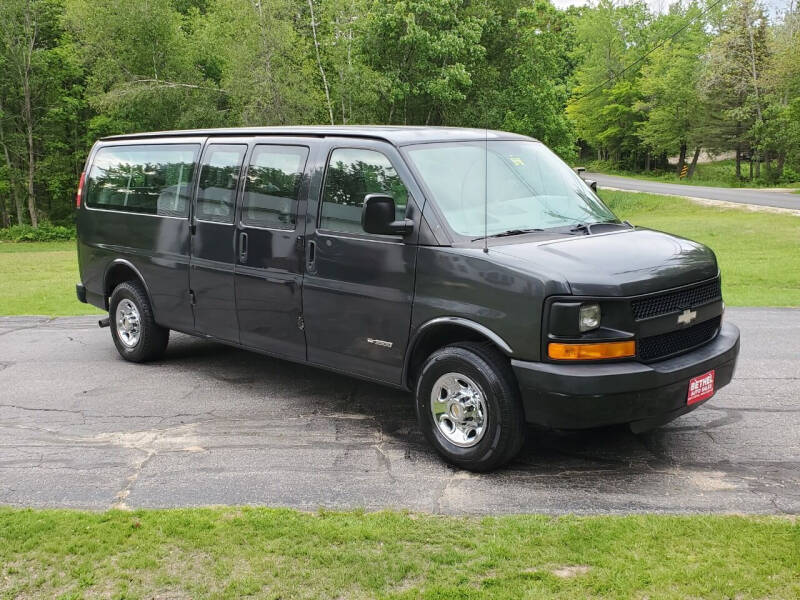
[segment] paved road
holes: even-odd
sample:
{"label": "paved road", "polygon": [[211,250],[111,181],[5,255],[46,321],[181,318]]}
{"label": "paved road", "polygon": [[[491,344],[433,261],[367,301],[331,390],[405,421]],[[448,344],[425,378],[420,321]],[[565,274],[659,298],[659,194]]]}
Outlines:
{"label": "paved road", "polygon": [[685,196],[729,202],[792,209],[800,211],[800,194],[764,189],[728,188],[711,187],[666,183],[594,173],[586,173],[585,178],[596,180],[601,187],[670,195]]}
{"label": "paved road", "polygon": [[97,329],[94,318],[0,318],[0,504],[106,509],[112,506],[153,507],[223,504],[287,505],[303,509],[326,507],[404,508],[442,513],[577,512],[619,513],[645,511],[800,512],[800,309],[729,309],[727,317],[743,329],[743,351],[735,381],[704,407],[660,430],[636,437],[621,427],[575,434],[537,431],[517,462],[496,474],[476,475],[450,468],[439,461],[418,433],[408,395],[374,385],[184,336],[174,336],[165,362],[135,366],[118,359],[107,330]]}

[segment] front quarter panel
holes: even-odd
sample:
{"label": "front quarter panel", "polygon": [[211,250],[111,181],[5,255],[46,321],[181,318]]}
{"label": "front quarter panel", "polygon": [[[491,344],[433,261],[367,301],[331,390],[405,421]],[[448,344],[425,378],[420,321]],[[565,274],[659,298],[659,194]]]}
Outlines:
{"label": "front quarter panel", "polygon": [[504,260],[497,260],[491,251],[487,254],[480,249],[451,247],[420,247],[417,262],[417,276],[411,332],[417,332],[431,320],[444,317],[457,317],[486,327],[507,344],[514,358],[536,361],[540,358],[541,313],[544,298],[550,295],[570,293],[565,282],[537,274],[530,268],[522,269]]}

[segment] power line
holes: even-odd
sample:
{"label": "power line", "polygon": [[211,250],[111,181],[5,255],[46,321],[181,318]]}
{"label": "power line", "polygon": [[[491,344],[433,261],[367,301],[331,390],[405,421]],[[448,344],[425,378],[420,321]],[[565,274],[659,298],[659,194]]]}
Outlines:
{"label": "power line", "polygon": [[724,0],[716,0],[715,2],[702,11],[695,17],[691,18],[678,29],[670,35],[633,62],[624,68],[618,73],[614,74],[603,82],[592,89],[588,92],[578,97],[577,100],[580,100],[592,94],[598,90],[604,87],[613,80],[621,76],[626,72],[641,62],[651,54],[665,45],[668,41],[672,40],[689,27],[692,23],[712,10]]}

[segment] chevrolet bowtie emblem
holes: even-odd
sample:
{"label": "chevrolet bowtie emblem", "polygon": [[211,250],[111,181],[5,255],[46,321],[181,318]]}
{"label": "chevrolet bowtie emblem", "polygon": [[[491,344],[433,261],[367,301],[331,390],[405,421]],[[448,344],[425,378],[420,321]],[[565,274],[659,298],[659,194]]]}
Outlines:
{"label": "chevrolet bowtie emblem", "polygon": [[689,325],[697,316],[697,312],[689,309],[685,309],[677,318],[677,323],[680,325]]}

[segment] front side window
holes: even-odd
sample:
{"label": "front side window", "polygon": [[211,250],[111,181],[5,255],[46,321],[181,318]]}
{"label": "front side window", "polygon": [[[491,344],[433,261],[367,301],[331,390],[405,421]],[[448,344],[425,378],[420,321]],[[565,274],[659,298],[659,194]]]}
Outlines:
{"label": "front side window", "polygon": [[190,194],[190,183],[197,159],[199,144],[133,145],[107,146],[97,151],[87,178],[86,205],[90,207],[144,214],[183,217],[187,217]]}
{"label": "front side window", "polygon": [[408,155],[450,226],[458,234],[471,237],[483,237],[485,229],[489,236],[515,230],[548,229],[605,222],[618,222],[617,218],[592,192],[576,173],[541,143],[533,141],[477,141],[418,145],[408,149]]}
{"label": "front side window", "polygon": [[308,148],[295,146],[257,145],[253,152],[247,172],[243,202],[242,220],[244,224],[270,228],[294,229],[296,221],[297,200],[308,153]]}
{"label": "front side window", "polygon": [[233,224],[236,194],[242,162],[247,149],[247,145],[221,144],[210,144],[205,153],[200,173],[196,209],[196,217],[201,220]]}
{"label": "front side window", "polygon": [[330,157],[323,191],[320,224],[320,228],[339,232],[364,233],[361,223],[362,208],[365,196],[374,193],[388,194],[394,198],[398,220],[405,215],[408,193],[397,173],[386,156],[379,152],[365,149],[341,148],[333,151]]}

